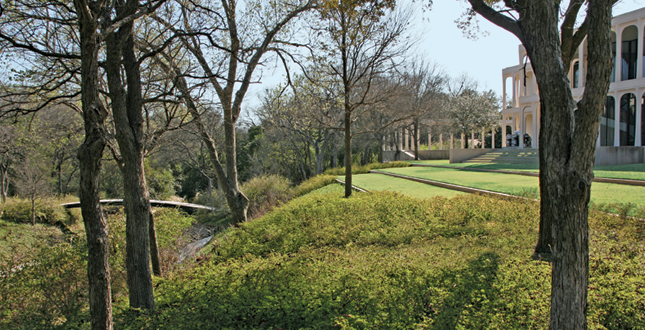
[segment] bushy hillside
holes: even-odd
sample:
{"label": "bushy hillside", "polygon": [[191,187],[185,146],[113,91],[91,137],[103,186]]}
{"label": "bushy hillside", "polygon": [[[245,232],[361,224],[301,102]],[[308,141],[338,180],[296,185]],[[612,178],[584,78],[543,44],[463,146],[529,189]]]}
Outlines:
{"label": "bushy hillside", "polygon": [[[530,259],[535,241],[539,206],[530,201],[509,201],[470,195],[451,199],[438,198],[422,201],[391,193],[356,194],[350,199],[341,198],[340,190],[328,186],[325,193],[310,194],[294,200],[263,217],[222,234],[209,252],[210,259],[199,267],[156,283],[158,310],[150,314],[125,310],[116,315],[118,329],[231,329],[244,328],[293,329],[297,328],[390,329],[426,328],[431,329],[545,329],[548,325],[550,282],[549,262]],[[645,266],[642,221],[591,213],[591,276],[589,298],[589,324],[591,329],[645,329]]]}

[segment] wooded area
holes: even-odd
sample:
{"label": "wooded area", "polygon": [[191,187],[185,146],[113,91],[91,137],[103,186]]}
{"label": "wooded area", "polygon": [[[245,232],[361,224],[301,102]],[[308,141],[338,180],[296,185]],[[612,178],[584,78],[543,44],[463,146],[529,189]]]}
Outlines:
{"label": "wooded area", "polygon": [[[39,195],[79,195],[88,243],[89,295],[93,329],[112,329],[108,236],[99,198],[123,198],[126,217],[127,281],[130,307],[155,310],[151,274],[161,275],[151,200],[178,196],[183,200],[225,208],[235,224],[248,221],[249,200],[239,185],[261,175],[281,175],[296,184],[344,163],[347,198],[351,195],[352,166],[383,161],[383,151],[389,147],[399,152],[406,132],[411,132],[411,150],[445,148],[443,134],[458,134],[467,148],[469,135],[479,134],[479,143],[486,147],[484,129],[506,134],[506,127],[500,128],[499,100],[493,91],[482,91],[469,76],[449,77],[438,64],[412,53],[414,42],[407,30],[412,10],[392,1],[248,1],[222,0],[218,2],[150,0],[3,1],[0,16],[0,50],[10,66],[11,75],[0,80],[0,168],[3,202],[10,196],[24,196],[34,202]],[[476,12],[517,36],[527,49],[543,96],[540,139],[541,225],[537,253],[553,253],[554,268],[551,323],[553,329],[585,329],[588,264],[588,208],[595,144],[610,75],[609,27],[613,0],[591,1],[584,22],[576,24],[583,2],[553,5],[547,1],[469,1],[473,8],[465,17],[464,29]],[[574,104],[566,74],[575,49],[586,36],[591,50],[583,100]],[[284,82],[263,92],[260,104],[246,109],[249,88],[276,66],[285,72]]]}

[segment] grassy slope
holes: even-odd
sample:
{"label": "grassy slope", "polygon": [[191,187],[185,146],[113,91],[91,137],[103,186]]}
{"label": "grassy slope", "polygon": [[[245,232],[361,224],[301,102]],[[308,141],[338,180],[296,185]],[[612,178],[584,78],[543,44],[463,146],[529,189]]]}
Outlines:
{"label": "grassy slope", "polygon": [[[417,167],[410,167],[408,168],[384,169],[383,171],[455,184],[511,194],[518,195],[537,194],[539,185],[538,177],[534,177],[515,175],[496,173],[488,173],[464,171],[456,169],[439,168]],[[595,182],[592,187],[591,201],[598,204],[619,203],[632,203],[638,205],[645,206],[645,196],[643,187],[603,183]]]}
{"label": "grassy slope", "polygon": [[[392,193],[357,194],[346,200],[336,185],[329,194],[313,193],[295,200],[252,222],[244,224],[221,235],[210,260],[197,268],[156,284],[158,311],[151,313],[121,311],[115,314],[118,329],[156,328],[163,329],[235,328],[384,329],[538,329],[548,327],[550,264],[529,260],[536,235],[538,204],[530,201],[511,202],[471,195],[422,201]],[[645,329],[645,301],[642,285],[644,270],[643,223],[591,213],[591,284],[589,314],[590,327]]]}
{"label": "grassy slope", "polygon": [[[639,164],[616,165],[600,166],[596,166],[594,169],[594,175],[598,177],[626,179],[641,180],[645,180],[645,164]],[[448,160],[425,160],[423,161],[408,161],[411,163],[432,165],[449,166],[459,168],[472,168],[498,170],[539,172],[539,166],[531,164],[480,164],[460,163],[450,164]]]}

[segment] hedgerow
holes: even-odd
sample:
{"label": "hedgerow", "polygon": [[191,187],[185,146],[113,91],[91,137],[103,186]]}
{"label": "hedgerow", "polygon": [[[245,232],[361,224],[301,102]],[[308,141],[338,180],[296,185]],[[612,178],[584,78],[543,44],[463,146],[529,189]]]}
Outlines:
{"label": "hedgerow", "polygon": [[[362,166],[358,165],[352,165],[352,174],[362,174],[367,173],[373,169],[379,169],[399,167],[406,167],[411,166],[411,163],[406,162],[402,161],[394,161],[386,163],[373,163]],[[331,168],[323,172],[326,175],[332,175],[336,176],[345,174],[345,167],[340,167],[336,168]]]}

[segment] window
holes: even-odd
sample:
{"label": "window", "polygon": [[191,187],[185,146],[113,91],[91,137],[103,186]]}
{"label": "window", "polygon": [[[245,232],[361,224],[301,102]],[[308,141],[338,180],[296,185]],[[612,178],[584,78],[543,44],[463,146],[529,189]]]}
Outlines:
{"label": "window", "polygon": [[579,61],[576,61],[573,66],[573,88],[578,88],[579,86]]}
{"label": "window", "polygon": [[634,146],[635,138],[635,118],[636,98],[633,94],[629,93],[621,96],[620,123],[620,146]]}
{"label": "window", "polygon": [[607,96],[605,107],[601,117],[600,124],[600,146],[614,146],[614,140],[615,118],[615,98],[611,96]]}
{"label": "window", "polygon": [[637,66],[637,42],[638,32],[635,26],[631,26],[626,28],[623,32],[622,37],[622,49],[621,76],[621,80],[627,80],[636,78]]}

